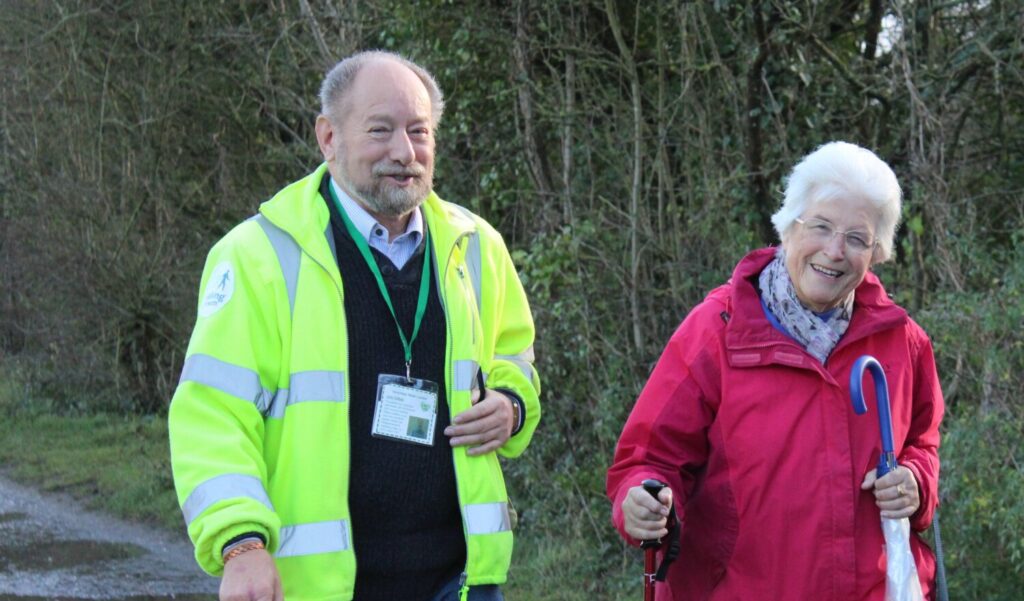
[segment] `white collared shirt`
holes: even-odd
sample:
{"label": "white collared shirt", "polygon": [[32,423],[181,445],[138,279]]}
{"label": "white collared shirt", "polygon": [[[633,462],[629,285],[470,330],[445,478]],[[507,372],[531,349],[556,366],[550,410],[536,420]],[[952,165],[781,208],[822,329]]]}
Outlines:
{"label": "white collared shirt", "polygon": [[331,185],[341,204],[343,209],[357,230],[367,242],[370,247],[376,249],[385,255],[398,269],[402,268],[415,252],[423,237],[424,227],[421,209],[417,206],[411,215],[405,232],[397,237],[393,241],[389,241],[389,233],[386,227],[377,222],[372,215],[340,188],[332,178]]}

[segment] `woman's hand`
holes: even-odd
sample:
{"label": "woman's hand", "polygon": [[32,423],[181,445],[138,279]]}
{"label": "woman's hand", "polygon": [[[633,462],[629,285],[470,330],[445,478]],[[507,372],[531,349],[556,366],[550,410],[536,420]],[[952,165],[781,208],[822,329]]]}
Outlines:
{"label": "woman's hand", "polygon": [[672,502],[672,490],[666,486],[660,492],[657,500],[640,485],[629,489],[627,494],[621,505],[624,518],[624,530],[632,537],[639,540],[652,540],[668,535],[667,520]]}
{"label": "woman's hand", "polygon": [[920,506],[919,488],[913,473],[906,466],[900,466],[881,478],[877,478],[875,468],[866,474],[861,485],[862,490],[874,489],[876,504],[881,510],[880,514],[882,518],[895,519],[909,517],[915,513]]}

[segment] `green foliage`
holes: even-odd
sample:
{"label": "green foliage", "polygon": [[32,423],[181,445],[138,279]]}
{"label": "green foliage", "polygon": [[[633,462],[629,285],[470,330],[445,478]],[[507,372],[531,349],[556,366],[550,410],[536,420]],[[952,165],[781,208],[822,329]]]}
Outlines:
{"label": "green foliage", "polygon": [[972,599],[1015,599],[1024,585],[1024,447],[1024,411],[1018,399],[1024,385],[1024,340],[1019,329],[1024,321],[1024,259],[1020,250],[1006,253],[1002,259],[987,257],[1002,265],[1002,277],[994,280],[986,291],[939,293],[916,317],[932,337],[947,402],[940,456],[943,476],[940,482],[940,508],[951,598]]}
{"label": "green foliage", "polygon": [[[212,241],[250,213],[276,186],[316,160],[309,141],[313,111],[289,103],[294,94],[315,96],[316,65],[287,41],[274,45],[275,32],[293,17],[270,9],[213,2],[181,4],[142,2],[116,5],[82,2],[22,3],[5,6],[3,18],[5,81],[4,139],[14,148],[3,165],[3,231],[12,244],[3,244],[5,281],[15,284],[4,297],[4,315],[14,317],[13,329],[28,333],[25,344],[33,358],[34,384],[66,409],[162,411],[175,383],[195,305],[195,289],[205,252]],[[273,77],[288,89],[264,86]]]}
{"label": "green foliage", "polygon": [[962,414],[951,415],[947,421],[941,457],[944,477],[941,488],[941,520],[951,598],[968,599],[1016,599],[1024,586],[1024,455],[1021,443],[1024,438],[1024,413],[1016,402],[1013,407],[989,413],[980,412],[977,408],[961,408]]}

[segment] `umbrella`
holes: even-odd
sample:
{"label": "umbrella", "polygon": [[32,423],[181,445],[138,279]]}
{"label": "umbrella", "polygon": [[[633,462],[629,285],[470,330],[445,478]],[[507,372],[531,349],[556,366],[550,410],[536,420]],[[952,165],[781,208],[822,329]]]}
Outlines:
{"label": "umbrella", "polygon": [[[908,518],[892,519],[882,518],[881,523],[884,536],[887,563],[886,574],[886,601],[923,601],[923,595],[909,543],[910,526]],[[874,382],[881,434],[882,450],[875,474],[880,478],[897,467],[894,449],[888,389],[884,372],[878,361],[870,355],[863,355],[855,362],[850,378],[851,399],[855,413],[861,415],[868,412],[862,389],[862,382],[865,369],[870,370]]]}

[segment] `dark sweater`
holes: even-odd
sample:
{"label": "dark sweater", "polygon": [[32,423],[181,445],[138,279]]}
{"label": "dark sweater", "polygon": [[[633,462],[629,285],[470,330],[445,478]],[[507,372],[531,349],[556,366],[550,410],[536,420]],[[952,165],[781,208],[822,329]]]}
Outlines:
{"label": "dark sweater", "polygon": [[[442,431],[451,423],[445,391],[446,319],[438,297],[436,269],[432,271],[428,303],[419,333],[413,344],[411,377],[429,380],[438,385],[438,413],[432,447],[371,436],[378,374],[405,375],[404,352],[393,318],[382,297],[374,277],[336,211],[328,191],[329,179],[325,176],[320,190],[330,209],[332,228],[344,288],[346,321],[348,327],[351,454],[349,503],[356,563],[355,601],[425,600],[464,569],[466,551],[456,489],[452,451]],[[411,335],[424,260],[431,260],[431,252],[422,245],[400,271],[382,254],[371,248],[382,275],[406,337]]]}

